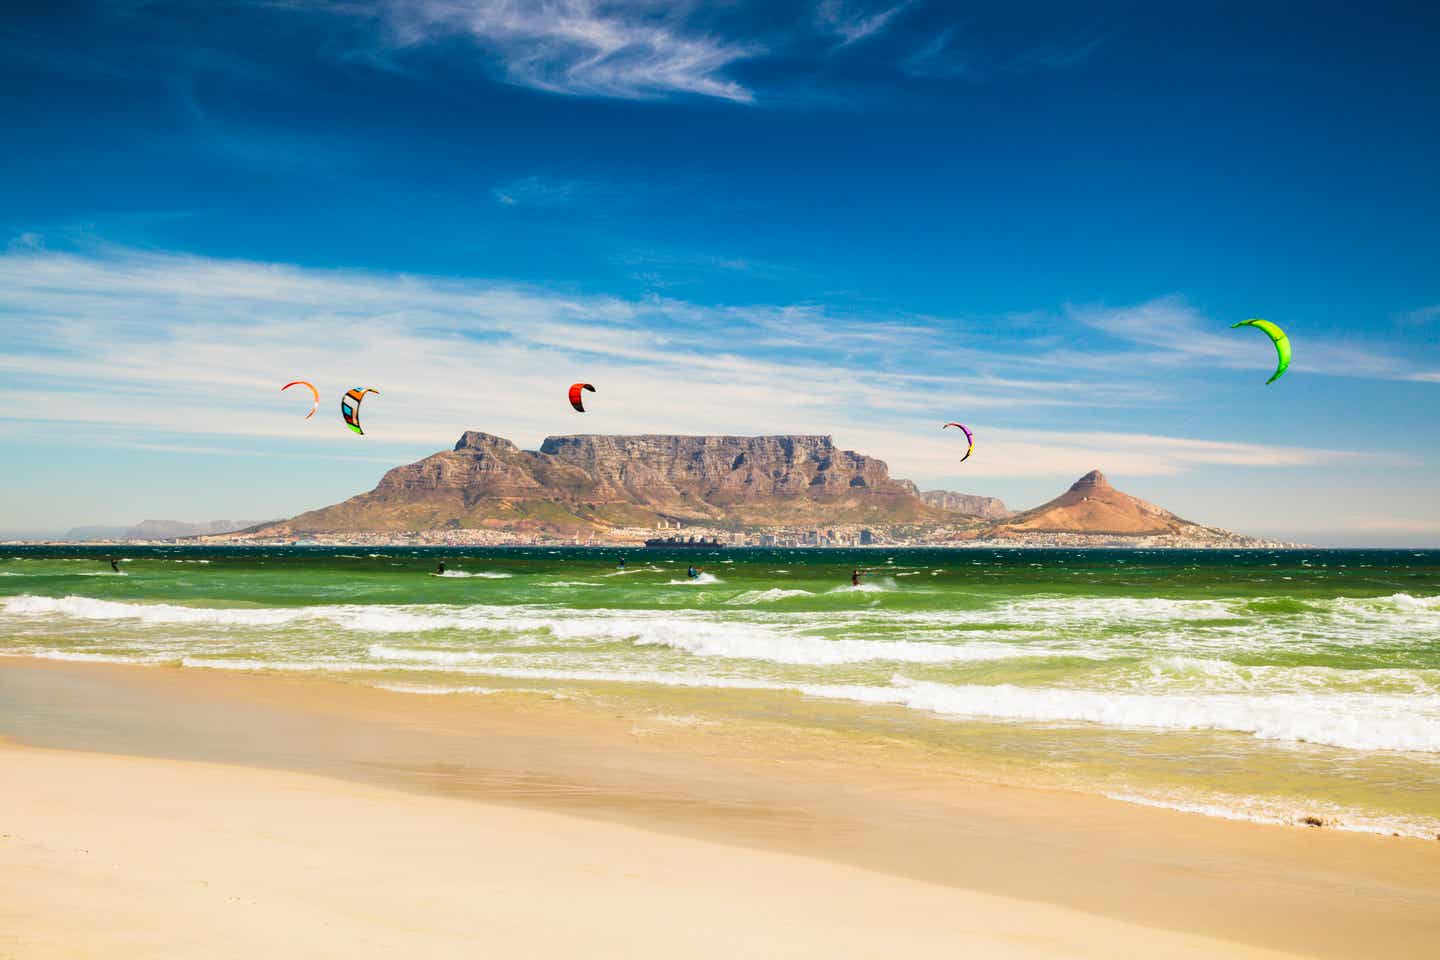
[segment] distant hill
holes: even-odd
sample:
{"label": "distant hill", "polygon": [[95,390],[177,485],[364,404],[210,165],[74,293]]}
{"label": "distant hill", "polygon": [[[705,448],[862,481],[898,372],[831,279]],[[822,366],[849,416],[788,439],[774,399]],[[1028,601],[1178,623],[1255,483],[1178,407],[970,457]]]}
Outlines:
{"label": "distant hill", "polygon": [[130,527],[123,526],[87,525],[70,528],[62,539],[73,541],[114,540],[124,539]]}
{"label": "distant hill", "polygon": [[1064,493],[1043,505],[1017,514],[996,525],[993,529],[1036,532],[1077,532],[1120,535],[1145,535],[1170,534],[1198,526],[1164,509],[1115,489],[1100,471],[1093,470],[1080,478]]}
{"label": "distant hill", "polygon": [[1080,478],[1063,494],[1038,507],[1015,514],[974,533],[975,538],[1010,540],[1035,542],[1049,535],[1124,538],[1174,544],[1255,546],[1273,545],[1269,542],[1188,521],[1163,508],[1117,490],[1099,470],[1093,470]]}
{"label": "distant hill", "polygon": [[941,490],[933,490],[921,493],[922,499],[928,504],[943,510],[989,520],[1001,520],[1009,517],[1013,514],[999,498],[959,493]]}
{"label": "distant hill", "polygon": [[75,541],[110,540],[152,540],[175,539],[197,536],[223,534],[238,531],[254,525],[256,521],[241,521],[221,520],[192,523],[179,521],[147,519],[136,525],[127,527],[94,525],[71,528],[63,539]]}
{"label": "distant hill", "polygon": [[945,509],[927,504],[910,481],[891,479],[885,462],[836,447],[829,436],[563,436],[546,438],[539,451],[523,451],[507,439],[477,431],[467,431],[451,449],[387,472],[375,489],[335,505],[255,528],[258,536],[486,527],[570,536],[618,527],[654,527],[660,520],[735,528],[789,524],[930,524],[955,520]]}

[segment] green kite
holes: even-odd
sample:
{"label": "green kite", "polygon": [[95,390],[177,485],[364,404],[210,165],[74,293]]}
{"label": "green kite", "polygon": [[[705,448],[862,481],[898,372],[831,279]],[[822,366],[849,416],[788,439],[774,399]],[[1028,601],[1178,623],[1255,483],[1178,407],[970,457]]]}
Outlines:
{"label": "green kite", "polygon": [[1278,365],[1273,375],[1266,381],[1267,385],[1272,383],[1285,373],[1290,363],[1292,354],[1291,346],[1287,334],[1275,324],[1263,319],[1253,318],[1230,325],[1232,329],[1248,325],[1257,327],[1267,334],[1274,343],[1278,356]]}

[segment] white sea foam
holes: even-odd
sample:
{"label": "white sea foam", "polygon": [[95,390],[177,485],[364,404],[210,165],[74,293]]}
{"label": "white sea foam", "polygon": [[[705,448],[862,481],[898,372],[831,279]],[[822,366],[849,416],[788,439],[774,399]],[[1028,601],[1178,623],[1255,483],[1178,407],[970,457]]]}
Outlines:
{"label": "white sea foam", "polygon": [[397,648],[375,643],[368,648],[368,655],[378,660],[388,661],[421,662],[440,664],[458,664],[488,662],[494,660],[497,654],[472,651]]}
{"label": "white sea foam", "polygon": [[841,593],[879,593],[895,591],[897,586],[892,578],[885,578],[880,580],[865,580],[858,584],[843,585],[837,586],[827,591],[832,594]]}
{"label": "white sea foam", "polygon": [[1028,655],[1024,649],[992,643],[957,645],[900,641],[881,641],[827,638],[801,634],[784,634],[761,625],[694,622],[679,624],[673,622],[661,624],[606,624],[604,629],[627,633],[634,631],[633,642],[641,646],[664,646],[689,652],[698,656],[767,661],[777,663],[816,665],[832,665],[873,661],[890,661],[916,663],[938,663],[1004,659]]}
{"label": "white sea foam", "polygon": [[723,583],[724,582],[713,574],[706,572],[700,572],[697,577],[692,578],[688,577],[684,579],[673,579],[668,581],[668,585],[694,585]]}
{"label": "white sea foam", "polygon": [[507,579],[513,577],[512,573],[495,571],[477,571],[471,572],[455,570],[445,570],[447,571],[433,575],[448,578],[471,578],[494,579]]}
{"label": "white sea foam", "polygon": [[504,618],[508,608],[441,605],[343,605],[285,608],[228,608],[192,607],[159,603],[133,603],[74,596],[55,598],[23,595],[0,600],[6,614],[25,616],[60,616],[83,620],[131,620],[147,624],[204,624],[222,626],[279,627],[309,622],[319,622],[361,632],[410,633],[444,629],[485,629],[504,628],[511,622]]}
{"label": "white sea foam", "polygon": [[1261,739],[1315,743],[1358,750],[1392,750],[1440,753],[1440,697],[1423,698],[1368,694],[1156,695],[1002,685],[953,685],[898,679],[895,686],[883,688],[842,688],[842,697],[878,703],[891,703],[951,715],[1030,722],[1084,722],[1120,727],[1172,730],[1217,730],[1247,733]]}
{"label": "white sea foam", "polygon": [[1306,818],[1318,816],[1325,828],[1381,835],[1396,835],[1428,840],[1440,835],[1440,822],[1371,814],[1323,803],[1241,797],[1215,797],[1195,798],[1134,792],[1106,792],[1103,796],[1123,802],[1231,820],[1309,828],[1315,826],[1305,822]]}
{"label": "white sea foam", "polygon": [[[662,568],[654,564],[647,564],[639,566],[628,567],[620,569],[600,575],[605,577],[622,576],[640,572],[665,572]],[[665,561],[672,564],[675,561]]]}
{"label": "white sea foam", "polygon": [[491,687],[472,685],[440,687],[403,684],[375,683],[374,688],[391,692],[408,694],[432,696],[444,696],[462,694],[487,695],[510,694],[542,695],[551,699],[564,700],[572,699],[563,694],[532,687]]}
{"label": "white sea foam", "polygon": [[[1305,742],[1362,751],[1403,751],[1440,753],[1440,698],[1352,693],[1273,694],[1139,694],[1007,685],[954,685],[897,678],[891,685],[819,684],[641,669],[607,670],[578,667],[531,667],[491,664],[489,654],[471,651],[413,650],[372,645],[368,661],[336,659],[298,660],[184,656],[179,659],[183,666],[236,670],[363,672],[400,670],[566,682],[579,681],[796,692],[815,697],[903,707],[954,717],[1043,724],[1080,722],[1125,728],[1165,731],[1209,730],[1248,734],[1262,740]],[[784,663],[831,664],[890,659],[918,662],[1005,657],[1014,650],[983,645],[966,648],[897,642],[835,641],[795,636],[778,650],[771,635],[710,632],[702,629],[680,636],[637,637],[638,645],[660,644],[720,658],[762,658]],[[147,663],[174,662],[175,656],[133,656],[65,651],[10,651],[31,656]]]}
{"label": "white sea foam", "polygon": [[589,611],[587,616],[538,616],[524,622],[530,627],[543,629],[561,641],[627,641],[639,647],[662,646],[705,657],[754,660],[790,664],[827,665],[873,661],[938,663],[1004,659],[1034,655],[1025,648],[991,642],[956,644],[887,640],[833,639],[811,635],[792,625],[726,620],[697,615],[680,616],[664,611],[634,611],[627,615],[604,611]]}
{"label": "white sea foam", "polygon": [[1023,623],[1057,625],[1091,621],[1110,623],[1129,621],[1171,621],[1216,620],[1236,617],[1237,613],[1231,603],[1219,600],[1197,600],[1162,598],[1065,596],[1061,597],[1037,597],[1011,601],[999,605],[989,612],[996,619]]}
{"label": "white sea foam", "polygon": [[98,577],[104,577],[129,576],[123,571],[107,571],[61,572],[0,572],[0,576],[10,577],[37,578]]}
{"label": "white sea foam", "polygon": [[25,657],[63,661],[150,665],[178,662],[178,658],[159,655],[137,655],[115,654],[49,649],[11,649],[0,651],[0,656]]}
{"label": "white sea foam", "polygon": [[832,639],[806,634],[804,620],[773,623],[727,620],[695,611],[568,611],[543,608],[467,607],[448,605],[395,606],[353,605],[301,608],[196,608],[165,604],[137,604],[77,597],[51,598],[25,596],[5,599],[5,613],[26,616],[61,615],[72,618],[107,621],[126,620],[162,625],[184,624],[280,628],[319,622],[351,631],[384,635],[415,634],[438,630],[491,631],[513,639],[520,634],[546,634],[567,643],[628,641],[638,647],[662,646],[706,657],[818,665],[879,661],[938,663],[989,660],[1043,654],[1049,651],[989,642],[957,644],[900,640]]}
{"label": "white sea foam", "polygon": [[[188,668],[220,669],[253,672],[273,671],[284,672],[327,672],[338,673],[404,669],[402,665],[372,664],[335,660],[295,661],[274,661],[240,658],[198,657],[185,656],[180,659],[181,666]],[[425,670],[434,670],[434,666],[426,666]]]}
{"label": "white sea foam", "polygon": [[771,588],[764,590],[753,590],[742,593],[726,601],[727,604],[736,605],[745,605],[771,602],[801,596],[815,596],[811,591],[800,589]]}
{"label": "white sea foam", "polygon": [[237,624],[261,626],[283,624],[308,616],[307,608],[215,608],[187,607],[169,604],[139,604],[77,596],[55,598],[27,595],[3,599],[4,613],[25,616],[57,615],[86,620],[114,620],[131,619],[154,623],[194,623]]}
{"label": "white sea foam", "polygon": [[1440,611],[1440,596],[1424,597],[1415,597],[1406,593],[1398,593],[1382,599],[1400,609],[1405,610],[1433,610]]}

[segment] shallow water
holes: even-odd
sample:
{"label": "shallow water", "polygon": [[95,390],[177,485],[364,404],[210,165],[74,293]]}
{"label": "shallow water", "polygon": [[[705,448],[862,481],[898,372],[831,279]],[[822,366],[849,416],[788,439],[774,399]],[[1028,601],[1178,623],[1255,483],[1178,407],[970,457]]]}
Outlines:
{"label": "shallow water", "polygon": [[[616,568],[621,552],[548,548],[470,551],[298,548],[251,550],[126,547],[121,576],[111,572],[100,550],[11,547],[0,554],[0,653],[216,668],[317,672],[406,692],[478,694],[515,687],[627,704],[711,722],[760,719],[857,735],[915,738],[954,752],[955,761],[987,776],[1047,783],[1216,814],[1288,822],[1310,815],[1347,828],[1432,836],[1440,831],[1440,551],[1243,552],[966,550],[826,551],[626,551],[627,569]],[[868,569],[859,589],[849,583],[855,566]],[[691,562],[704,571],[697,581],[684,575]]]}

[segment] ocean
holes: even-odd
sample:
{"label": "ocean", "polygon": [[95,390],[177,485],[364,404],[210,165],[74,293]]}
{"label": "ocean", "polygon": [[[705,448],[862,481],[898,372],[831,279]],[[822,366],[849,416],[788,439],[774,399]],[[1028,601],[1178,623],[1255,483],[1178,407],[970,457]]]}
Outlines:
{"label": "ocean", "polygon": [[[416,695],[560,697],[641,711],[683,725],[785,725],[823,733],[870,750],[910,740],[973,777],[1092,793],[1219,816],[1290,824],[1311,817],[1338,828],[1427,837],[1440,836],[1440,551],[812,550],[470,549],[352,548],[0,547],[0,654],[245,671],[304,672]],[[868,571],[858,588],[850,584],[856,566]],[[123,557],[118,575],[105,559]]]}

